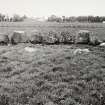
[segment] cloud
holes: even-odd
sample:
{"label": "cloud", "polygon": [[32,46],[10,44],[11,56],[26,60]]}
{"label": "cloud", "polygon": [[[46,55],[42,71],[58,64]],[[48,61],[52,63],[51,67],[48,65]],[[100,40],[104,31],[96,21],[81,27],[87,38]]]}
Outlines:
{"label": "cloud", "polygon": [[0,11],[1,13],[5,13],[11,15],[13,15],[15,13],[22,15],[27,14],[25,15],[34,16],[48,16],[53,14],[61,16],[63,15],[70,16],[88,15],[96,15],[103,16],[105,15],[103,11],[104,9],[105,11],[105,5],[104,7],[105,1],[105,0],[0,0]]}

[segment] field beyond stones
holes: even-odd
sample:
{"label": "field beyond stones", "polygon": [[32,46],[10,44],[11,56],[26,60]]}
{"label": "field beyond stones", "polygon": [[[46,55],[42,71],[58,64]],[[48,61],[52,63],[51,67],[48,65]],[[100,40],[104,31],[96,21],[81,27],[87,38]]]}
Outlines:
{"label": "field beyond stones", "polygon": [[[6,46],[0,46],[0,105],[104,105],[105,103],[105,47],[95,46],[71,44],[69,45],[44,45],[38,44],[34,45],[29,43],[25,44],[22,44]],[[69,24],[63,23],[39,23],[41,22],[33,23],[27,23],[21,22],[23,23],[0,23],[0,32],[11,34],[14,30],[26,31],[29,35],[31,31],[35,30],[39,30],[44,32],[52,30],[58,32],[58,34],[62,31],[67,31],[71,32],[72,35],[75,35],[79,30],[84,29],[88,30],[94,33],[97,37],[101,39],[105,39],[105,25],[103,24],[97,23],[73,23]],[[90,52],[87,52],[75,53],[76,49],[89,49]],[[31,47],[35,49],[35,51],[33,52],[28,52],[24,49],[27,47]]]}

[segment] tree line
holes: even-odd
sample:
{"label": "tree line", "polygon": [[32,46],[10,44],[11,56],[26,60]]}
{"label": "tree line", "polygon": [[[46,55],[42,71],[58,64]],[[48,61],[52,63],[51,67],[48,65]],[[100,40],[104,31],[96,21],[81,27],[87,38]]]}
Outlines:
{"label": "tree line", "polygon": [[[77,17],[73,16],[67,17],[65,16],[59,17],[55,15],[52,15],[46,19],[48,20],[46,21],[51,22],[84,22],[95,23],[96,22],[101,23],[105,21],[105,16],[79,16]],[[14,15],[10,17],[7,15],[0,13],[0,22],[5,22],[3,21],[10,22],[17,22],[24,21],[24,19],[29,18],[25,15],[21,16],[17,14],[14,14]]]}
{"label": "tree line", "polygon": [[21,16],[17,14],[12,15],[14,16],[9,17],[8,15],[2,14],[0,12],[0,22],[17,22],[22,21],[28,17],[26,15],[22,16]]}
{"label": "tree line", "polygon": [[67,17],[65,16],[59,17],[55,15],[50,15],[52,16],[48,17],[47,21],[52,22],[87,22],[91,23],[100,22],[98,23],[102,22],[101,23],[105,21],[105,16],[82,16],[74,17],[76,16]]}

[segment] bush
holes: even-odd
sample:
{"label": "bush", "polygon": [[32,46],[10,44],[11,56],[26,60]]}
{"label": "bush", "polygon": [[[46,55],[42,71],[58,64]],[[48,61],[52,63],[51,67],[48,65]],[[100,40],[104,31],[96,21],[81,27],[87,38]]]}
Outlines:
{"label": "bush", "polygon": [[60,42],[63,43],[67,44],[71,44],[75,43],[75,36],[71,35],[69,32],[65,31],[63,31],[62,33],[61,31]]}

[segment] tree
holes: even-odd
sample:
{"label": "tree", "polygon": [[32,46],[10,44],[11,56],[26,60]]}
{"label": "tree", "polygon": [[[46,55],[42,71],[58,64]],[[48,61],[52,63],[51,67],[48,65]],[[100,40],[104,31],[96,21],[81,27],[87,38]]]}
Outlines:
{"label": "tree", "polygon": [[5,19],[5,15],[0,13],[0,21],[4,21]]}
{"label": "tree", "polygon": [[14,14],[13,18],[13,22],[22,21],[23,21],[23,18],[18,15],[19,14]]}

